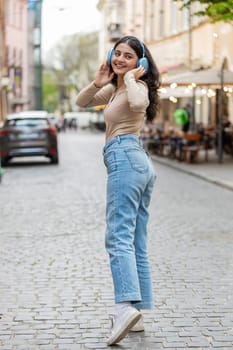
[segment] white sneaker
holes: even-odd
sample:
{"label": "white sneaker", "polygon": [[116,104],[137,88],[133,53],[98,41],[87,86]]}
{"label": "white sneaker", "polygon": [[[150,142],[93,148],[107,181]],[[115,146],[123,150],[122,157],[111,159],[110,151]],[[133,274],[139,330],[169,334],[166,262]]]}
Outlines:
{"label": "white sneaker", "polygon": [[138,332],[145,331],[144,323],[143,321],[143,317],[141,317],[137,323],[129,330],[133,332]]}
{"label": "white sneaker", "polygon": [[130,330],[139,320],[142,316],[140,312],[135,308],[131,306],[128,306],[122,314],[118,316],[112,315],[111,319],[112,323],[111,332],[110,336],[107,342],[108,345],[112,345],[118,343],[127,335]]}

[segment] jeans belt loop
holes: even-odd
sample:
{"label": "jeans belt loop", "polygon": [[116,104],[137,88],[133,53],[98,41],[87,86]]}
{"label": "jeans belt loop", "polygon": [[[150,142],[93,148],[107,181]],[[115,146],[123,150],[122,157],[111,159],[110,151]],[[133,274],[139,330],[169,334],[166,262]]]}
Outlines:
{"label": "jeans belt loop", "polygon": [[120,136],[117,136],[117,139],[118,143],[122,143],[121,142]]}

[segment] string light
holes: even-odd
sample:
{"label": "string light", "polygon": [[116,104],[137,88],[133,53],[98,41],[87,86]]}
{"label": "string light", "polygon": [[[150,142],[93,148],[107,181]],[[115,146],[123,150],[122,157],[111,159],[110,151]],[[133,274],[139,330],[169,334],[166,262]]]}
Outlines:
{"label": "string light", "polygon": [[173,89],[175,89],[177,86],[177,84],[175,83],[173,83],[169,86]]}
{"label": "string light", "polygon": [[173,97],[175,96],[170,96],[169,99],[171,102],[176,103],[178,102],[177,98]]}

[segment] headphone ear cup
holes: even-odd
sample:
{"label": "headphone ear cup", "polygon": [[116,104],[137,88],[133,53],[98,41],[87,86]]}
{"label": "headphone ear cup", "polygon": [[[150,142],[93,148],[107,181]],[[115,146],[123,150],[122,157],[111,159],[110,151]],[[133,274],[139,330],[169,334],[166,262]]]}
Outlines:
{"label": "headphone ear cup", "polygon": [[107,62],[110,67],[111,63],[112,57],[114,53],[114,50],[115,49],[111,48],[108,53],[107,58]]}
{"label": "headphone ear cup", "polygon": [[145,57],[141,58],[140,58],[137,63],[137,67],[141,66],[144,67],[145,71],[148,72],[149,68],[149,63],[147,58]]}

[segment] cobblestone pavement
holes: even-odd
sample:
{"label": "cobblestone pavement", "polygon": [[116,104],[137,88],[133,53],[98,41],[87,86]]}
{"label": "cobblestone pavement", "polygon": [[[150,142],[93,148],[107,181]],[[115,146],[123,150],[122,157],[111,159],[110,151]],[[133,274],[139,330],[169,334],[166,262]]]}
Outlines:
{"label": "cobblestone pavement", "polygon": [[[0,350],[51,350],[106,349],[106,338],[109,328],[108,314],[112,312],[113,294],[108,258],[104,249],[105,209],[105,185],[106,177],[101,155],[104,138],[102,134],[91,134],[79,132],[59,135],[61,159],[59,166],[39,162],[29,164],[18,161],[6,168],[0,192]],[[176,349],[233,349],[233,228],[232,211],[233,193],[227,190],[154,162],[158,177],[151,205],[151,219],[149,227],[149,250],[152,267],[155,302],[155,310],[145,312],[146,333],[130,334],[118,345],[110,348],[127,350]]]}

